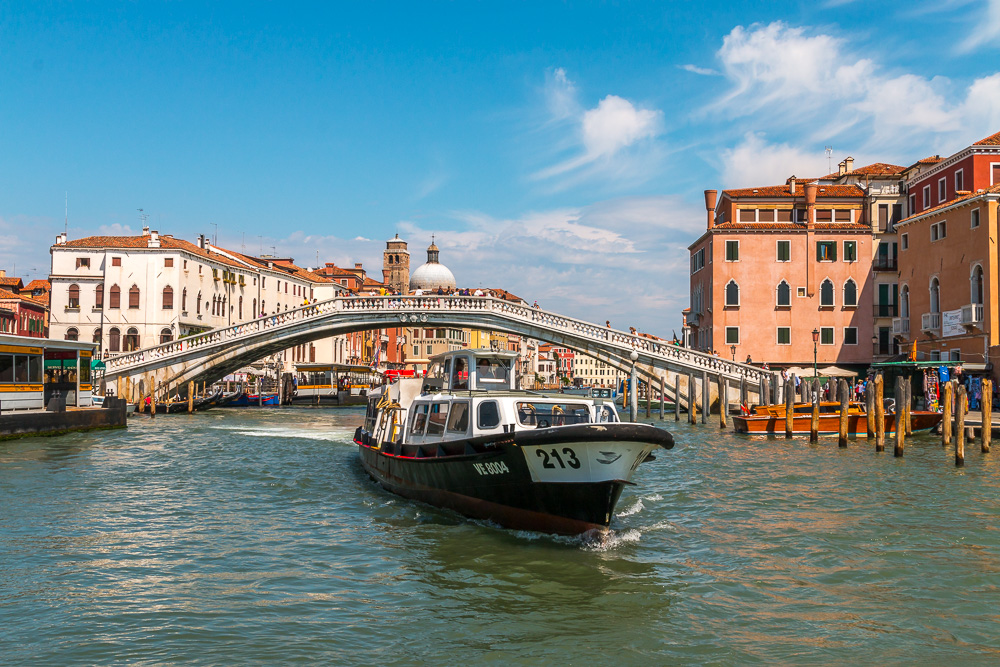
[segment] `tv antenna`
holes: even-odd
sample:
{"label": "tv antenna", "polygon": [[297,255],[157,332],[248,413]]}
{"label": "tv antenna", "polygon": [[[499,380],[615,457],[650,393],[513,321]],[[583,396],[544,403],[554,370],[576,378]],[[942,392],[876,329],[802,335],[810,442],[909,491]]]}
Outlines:
{"label": "tv antenna", "polygon": [[64,232],[64,236],[68,237],[68,191],[66,191],[65,200],[65,213]]}
{"label": "tv antenna", "polygon": [[213,222],[214,223],[209,223],[214,227],[213,240],[213,246],[217,246],[218,244],[217,238],[218,224]]}
{"label": "tv antenna", "polygon": [[833,147],[828,145],[824,147],[828,162],[828,173],[832,173],[832,159]]}
{"label": "tv antenna", "polygon": [[143,208],[137,209],[140,214],[140,220],[144,230],[147,226],[148,214],[145,214]]}

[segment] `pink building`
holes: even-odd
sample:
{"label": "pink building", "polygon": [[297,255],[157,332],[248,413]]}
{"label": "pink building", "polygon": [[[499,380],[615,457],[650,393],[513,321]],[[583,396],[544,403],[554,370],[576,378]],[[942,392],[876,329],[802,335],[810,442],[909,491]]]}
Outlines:
{"label": "pink building", "polygon": [[804,182],[792,176],[784,185],[725,190],[719,198],[715,190],[706,190],[707,230],[690,248],[690,312],[686,313],[687,345],[738,360],[781,365],[812,365],[815,348],[819,364],[869,364],[873,353],[873,258],[878,250],[865,190],[856,184],[825,184],[812,178]]}

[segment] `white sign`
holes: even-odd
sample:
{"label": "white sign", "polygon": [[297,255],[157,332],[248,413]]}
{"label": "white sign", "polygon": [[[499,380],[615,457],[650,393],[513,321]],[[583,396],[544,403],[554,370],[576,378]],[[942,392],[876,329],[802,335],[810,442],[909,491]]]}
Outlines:
{"label": "white sign", "polygon": [[941,337],[947,337],[965,334],[964,328],[961,323],[961,308],[954,310],[941,312],[942,322],[942,330]]}

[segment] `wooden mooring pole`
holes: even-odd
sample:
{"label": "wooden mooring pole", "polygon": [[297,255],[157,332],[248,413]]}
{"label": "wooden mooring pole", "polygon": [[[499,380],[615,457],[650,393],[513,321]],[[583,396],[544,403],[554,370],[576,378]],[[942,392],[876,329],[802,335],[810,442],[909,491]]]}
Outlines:
{"label": "wooden mooring pole", "polygon": [[702,373],[702,383],[701,387],[702,393],[701,407],[702,411],[701,420],[703,424],[707,424],[710,411],[710,391],[711,385],[707,371]]}
{"label": "wooden mooring pole", "polygon": [[665,417],[665,393],[666,385],[664,376],[660,376],[660,401],[659,420],[663,421]]}
{"label": "wooden mooring pole", "polygon": [[984,379],[982,383],[982,405],[981,409],[982,417],[981,446],[982,453],[989,453],[992,433],[992,398],[993,394],[992,379]]}
{"label": "wooden mooring pole", "polygon": [[812,409],[810,427],[810,443],[818,442],[819,414],[820,392],[820,382],[819,378],[814,378],[813,383]]}
{"label": "wooden mooring pole", "polygon": [[795,401],[795,376],[793,375],[786,384],[785,395],[785,435],[786,439],[791,439],[793,435],[794,405]]}
{"label": "wooden mooring pole", "polygon": [[645,384],[646,392],[646,417],[648,420],[651,416],[652,385],[648,380]]}
{"label": "wooden mooring pole", "polygon": [[912,436],[912,424],[911,420],[912,406],[912,382],[910,378],[904,378],[903,383],[903,393],[904,399],[903,410],[905,430],[905,436]]}
{"label": "wooden mooring pole", "polygon": [[957,389],[956,412],[956,431],[955,436],[956,440],[955,463],[956,467],[960,467],[964,465],[965,455],[965,415],[967,408],[967,393],[964,385],[959,384]]}
{"label": "wooden mooring pole", "polygon": [[727,429],[728,397],[728,379],[720,375],[718,380],[719,406],[719,425],[721,429]]}
{"label": "wooden mooring pole", "polygon": [[188,381],[187,400],[187,410],[188,414],[193,413],[194,395],[195,391],[194,387],[195,383],[192,381]]}
{"label": "wooden mooring pole", "polygon": [[895,393],[896,396],[894,421],[895,423],[895,436],[894,457],[903,457],[905,440],[905,381],[902,376],[898,376],[896,380]]}
{"label": "wooden mooring pole", "polygon": [[885,446],[885,416],[884,393],[884,377],[880,374],[874,378],[874,395],[873,399],[874,405],[875,422],[874,424],[875,432],[876,452],[884,452]]}
{"label": "wooden mooring pole", "polygon": [[951,444],[952,418],[952,381],[944,382],[942,394],[942,402],[943,414],[941,431],[942,441],[942,446],[947,446]]}
{"label": "wooden mooring pole", "polygon": [[680,420],[681,399],[680,390],[680,376],[675,374],[674,403],[674,412],[675,422],[679,422]]}
{"label": "wooden mooring pole", "polygon": [[688,410],[688,422],[695,425],[697,418],[697,395],[694,376],[693,374],[688,374],[687,378]]}
{"label": "wooden mooring pole", "polygon": [[865,386],[866,418],[866,425],[867,437],[872,440],[875,436],[875,380],[873,378],[868,380]]}
{"label": "wooden mooring pole", "polygon": [[838,441],[839,447],[847,447],[848,431],[849,393],[846,380],[840,379],[837,384],[838,388],[838,394],[840,397],[840,407]]}

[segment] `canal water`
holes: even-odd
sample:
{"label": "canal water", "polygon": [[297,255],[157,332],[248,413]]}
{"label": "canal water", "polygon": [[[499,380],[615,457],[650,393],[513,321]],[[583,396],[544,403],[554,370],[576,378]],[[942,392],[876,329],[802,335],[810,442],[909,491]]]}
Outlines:
{"label": "canal water", "polygon": [[351,437],[363,414],[357,410],[284,408],[131,419],[129,430],[0,443],[0,645],[4,664],[194,663],[461,664],[871,663],[991,662],[1000,659],[997,599],[1000,592],[1000,452],[984,456],[970,446],[964,469],[953,467],[953,452],[928,435],[910,440],[903,459],[877,453],[863,440],[839,450],[835,440],[754,439],[668,421],[679,445],[641,468],[620,502],[611,540],[602,544],[504,530],[388,495],[363,475]]}

